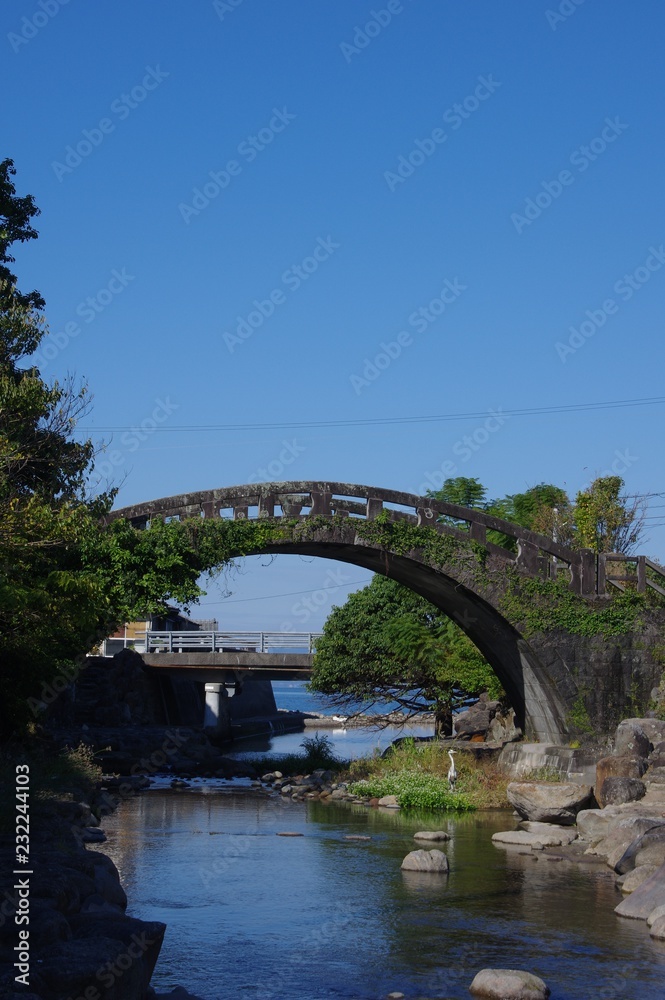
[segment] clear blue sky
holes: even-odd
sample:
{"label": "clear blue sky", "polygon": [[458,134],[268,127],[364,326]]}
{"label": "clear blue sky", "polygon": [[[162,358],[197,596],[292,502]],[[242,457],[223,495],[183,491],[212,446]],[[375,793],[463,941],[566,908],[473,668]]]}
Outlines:
{"label": "clear blue sky", "polygon": [[[495,0],[393,0],[389,3],[147,0],[96,4],[72,0],[13,0],[0,11],[4,52],[3,153],[16,161],[18,192],[35,194],[40,238],[17,252],[20,284],[42,290],[52,333],[41,349],[46,376],[85,376],[95,399],[86,425],[95,439],[110,442],[99,467],[122,485],[118,504],[261,479],[332,479],[420,492],[446,474],[477,476],[495,497],[547,480],[564,485],[572,495],[599,473],[623,472],[628,493],[663,493],[662,404],[504,417],[504,411],[652,397],[663,395],[663,298],[665,290],[665,213],[662,191],[665,9],[657,0],[512,4]],[[227,627],[320,627],[330,606],[369,574],[331,563],[284,557],[248,560],[225,607],[213,587],[200,614],[217,614]],[[270,423],[424,416],[476,413],[441,422],[369,426],[278,429]],[[644,550],[665,560],[665,497],[654,496]],[[294,607],[307,593],[331,586],[308,617]],[[178,431],[177,427],[265,424],[263,429]]]}

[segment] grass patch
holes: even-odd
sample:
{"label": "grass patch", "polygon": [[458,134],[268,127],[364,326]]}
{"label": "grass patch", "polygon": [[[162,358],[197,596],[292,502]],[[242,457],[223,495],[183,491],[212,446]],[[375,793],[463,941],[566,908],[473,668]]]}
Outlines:
{"label": "grass patch", "polygon": [[78,800],[85,800],[102,776],[102,767],[96,762],[94,748],[81,743],[77,748],[66,748],[56,753],[37,744],[29,745],[6,745],[0,755],[0,800],[2,820],[0,824],[0,832],[6,833],[13,829],[15,807],[16,765],[20,763],[29,765],[29,787],[31,814],[33,818],[47,812],[51,800],[66,797]]}
{"label": "grass patch", "polygon": [[406,809],[420,809],[464,812],[475,808],[468,796],[461,792],[451,792],[445,779],[417,770],[403,770],[399,772],[389,773],[382,776],[353,782],[348,788],[353,794],[363,797],[381,797],[385,795],[395,795],[400,806]]}
{"label": "grass patch", "polygon": [[380,796],[394,793],[404,808],[444,809],[462,811],[473,809],[507,808],[506,787],[509,779],[500,772],[494,760],[476,758],[471,751],[460,750],[456,758],[458,777],[454,794],[449,791],[447,775],[450,764],[447,752],[449,745],[430,742],[420,744],[410,740],[403,742],[386,757],[362,758],[351,763],[343,777],[351,784],[350,790],[359,795]]}

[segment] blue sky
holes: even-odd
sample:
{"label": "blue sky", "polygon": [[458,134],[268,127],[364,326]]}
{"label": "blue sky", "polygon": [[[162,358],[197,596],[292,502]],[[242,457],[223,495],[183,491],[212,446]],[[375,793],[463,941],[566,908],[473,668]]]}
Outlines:
{"label": "blue sky", "polygon": [[[663,493],[662,404],[523,415],[509,411],[660,397],[662,391],[665,214],[662,195],[663,6],[652,0],[633,8],[618,0],[516,4],[486,0],[392,0],[388,3],[147,0],[89,4],[74,0],[13,0],[0,13],[5,62],[4,155],[15,159],[18,193],[32,192],[40,208],[39,239],[16,252],[19,281],[44,293],[51,332],[38,359],[46,376],[60,379],[69,371],[87,379],[95,401],[84,427],[107,446],[98,468],[121,485],[118,504],[261,479],[331,479],[419,492],[447,474],[477,476],[495,497],[547,480],[575,492],[600,473],[621,472],[628,493]],[[283,557],[249,559],[231,581],[228,603],[213,586],[200,611],[236,628],[320,628],[328,609],[369,575],[351,566]],[[653,496],[644,550],[665,561],[665,497]],[[284,428],[273,424],[427,416],[462,415],[441,422]]]}

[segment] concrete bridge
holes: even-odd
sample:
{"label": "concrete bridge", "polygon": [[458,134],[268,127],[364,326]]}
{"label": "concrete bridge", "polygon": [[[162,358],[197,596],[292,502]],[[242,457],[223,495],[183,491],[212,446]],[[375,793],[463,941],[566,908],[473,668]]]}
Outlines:
{"label": "concrete bridge", "polygon": [[[148,528],[152,519],[216,518],[269,520],[286,528],[267,541],[263,538],[252,548],[234,553],[239,556],[262,552],[304,554],[348,562],[393,578],[420,594],[459,624],[495,670],[526,733],[542,742],[562,742],[571,732],[571,712],[581,703],[598,732],[609,729],[628,706],[629,697],[641,696],[659,679],[661,667],[649,653],[650,634],[605,639],[574,634],[560,628],[524,637],[519,622],[508,618],[501,602],[510,589],[510,579],[566,580],[569,589],[592,607],[611,601],[613,594],[632,586],[640,594],[650,589],[665,597],[665,570],[644,556],[596,555],[589,549],[572,550],[546,537],[480,511],[378,487],[319,481],[243,485],[172,496],[120,509],[109,516],[129,519],[136,527]],[[446,557],[425,542],[433,536],[421,532],[413,536],[412,548],[397,544],[380,528],[397,523],[428,528],[461,544]],[[514,550],[489,542],[488,531],[499,532],[513,542]],[[478,551],[483,553],[484,573],[478,573]],[[373,521],[376,531],[366,531]]]}

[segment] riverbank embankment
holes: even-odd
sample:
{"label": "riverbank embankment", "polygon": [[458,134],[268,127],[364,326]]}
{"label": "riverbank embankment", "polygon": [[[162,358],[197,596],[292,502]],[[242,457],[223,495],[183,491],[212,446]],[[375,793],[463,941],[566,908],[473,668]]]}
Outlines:
{"label": "riverbank embankment", "polygon": [[143,1000],[148,994],[149,984],[162,944],[167,924],[157,921],[144,921],[126,915],[127,900],[115,863],[96,847],[106,839],[99,826],[101,818],[125,798],[138,794],[150,782],[139,776],[127,777],[120,795],[101,779],[91,751],[82,748],[62,757],[48,741],[38,746],[6,748],[2,758],[3,829],[0,835],[0,996],[53,999],[84,996],[89,1000]]}

